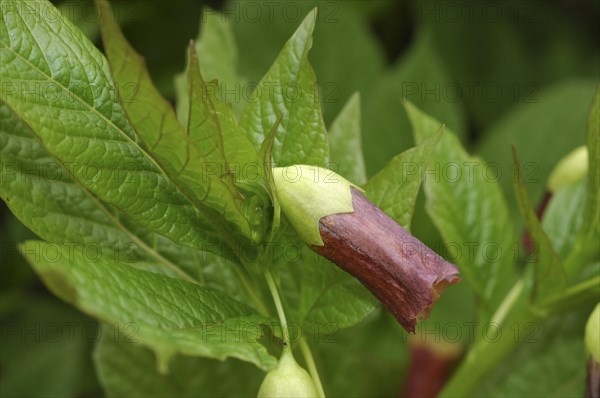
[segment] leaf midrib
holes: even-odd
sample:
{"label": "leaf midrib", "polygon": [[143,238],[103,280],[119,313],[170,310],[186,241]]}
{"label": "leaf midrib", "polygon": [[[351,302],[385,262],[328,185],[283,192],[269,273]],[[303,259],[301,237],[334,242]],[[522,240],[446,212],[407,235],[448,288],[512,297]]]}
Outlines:
{"label": "leaf midrib", "polygon": [[[4,47],[18,58],[22,60],[34,70],[38,72],[41,76],[46,77],[47,81],[56,83],[61,90],[69,95],[69,97],[75,99],[94,114],[98,116],[109,124],[115,130],[121,135],[125,137],[126,141],[138,148],[145,158],[151,162],[158,170],[162,172],[162,176],[168,179],[177,189],[180,194],[193,204],[197,202],[190,197],[191,196],[183,187],[166,172],[160,163],[127,135],[122,129],[117,126],[109,119],[69,90],[60,82],[49,76],[35,65],[25,58],[19,53],[8,47],[4,41],[0,40],[0,42]],[[200,207],[193,206],[195,210],[202,214],[214,226],[220,225],[211,216]],[[228,246],[235,248],[231,241],[231,235],[225,228],[221,227],[216,228],[223,236],[227,236]],[[126,109],[123,109],[128,121],[130,120]],[[132,128],[137,137],[139,137],[133,126]],[[23,116],[16,112],[23,121]],[[35,134],[41,139],[39,135]],[[95,138],[100,141],[103,140]],[[113,89],[115,87],[111,85]],[[46,150],[48,149],[44,146]]]}
{"label": "leaf midrib", "polygon": [[[149,254],[161,263],[189,281],[195,283],[199,282],[186,272],[178,266],[167,259],[154,249],[145,244],[140,238],[122,224],[104,205],[92,192],[82,185],[79,179],[65,166],[63,162],[52,154],[45,145],[43,141],[22,115],[6,102],[2,101],[14,114],[19,116],[22,123],[34,134],[41,146],[51,158],[61,165],[61,166],[79,188],[83,191],[85,195],[89,197],[114,225],[116,229],[121,231],[131,238],[132,241],[142,248]],[[116,204],[115,206],[121,213],[125,213]]]}
{"label": "leaf midrib", "polygon": [[[308,62],[308,53],[313,44],[307,42],[304,46],[298,67],[294,74],[294,82],[298,82],[300,74],[302,70],[303,64]],[[278,162],[284,153],[285,146],[286,140],[288,134],[287,133],[282,137],[280,151],[278,158]],[[289,111],[288,119],[295,110],[297,101],[292,101],[292,104],[285,104]],[[284,104],[288,101],[285,101],[286,95],[281,95],[284,99]],[[289,120],[286,126],[286,131],[290,122]],[[279,64],[277,69],[280,69]],[[309,41],[313,41],[310,38]],[[290,105],[289,109],[287,105]]]}

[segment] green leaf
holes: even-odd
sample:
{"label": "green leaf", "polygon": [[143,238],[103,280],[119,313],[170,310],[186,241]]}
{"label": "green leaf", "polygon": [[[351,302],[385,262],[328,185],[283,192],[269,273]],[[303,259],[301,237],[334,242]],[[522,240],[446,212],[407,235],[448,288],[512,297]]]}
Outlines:
{"label": "green leaf", "polygon": [[589,174],[587,191],[588,193],[584,213],[584,221],[582,227],[583,233],[588,234],[599,228],[600,206],[600,85],[597,86],[596,92],[590,108],[587,125],[587,143],[589,162]]}
{"label": "green leaf", "polygon": [[559,294],[563,291],[567,284],[567,277],[561,261],[558,255],[554,249],[547,235],[544,231],[536,215],[525,187],[522,173],[520,163],[517,157],[516,149],[513,149],[515,176],[514,183],[517,200],[523,218],[524,218],[534,246],[535,253],[529,260],[535,271],[535,280],[534,287],[532,291],[532,298],[534,302],[542,303],[548,298]]}
{"label": "green leaf", "polygon": [[31,129],[47,151],[69,169],[70,176],[101,200],[117,208],[136,222],[179,243],[199,247],[208,242],[219,243],[218,239],[212,235],[203,215],[189,203],[179,188],[165,173],[161,166],[144,151],[143,145],[131,127],[118,100],[106,61],[94,46],[76,28],[63,18],[45,18],[44,15],[58,15],[49,2],[37,1],[35,7],[14,7],[9,0],[3,0],[0,9],[12,12],[1,16],[0,29],[0,56],[4,63],[0,74],[3,84],[2,99]]}
{"label": "green leaf", "polygon": [[[475,151],[498,170],[497,182],[506,197],[513,197],[512,161],[510,148],[513,144],[519,153],[527,154],[527,158],[522,165],[527,191],[534,204],[540,203],[545,192],[547,179],[558,161],[574,149],[584,143],[585,123],[596,80],[570,80],[561,82],[540,91],[536,95],[537,102],[518,104],[513,107],[485,133],[484,137]],[[518,217],[519,211],[514,201],[509,202],[511,214]]]}
{"label": "green leaf", "polygon": [[583,213],[583,221],[572,249],[568,257],[565,262],[565,268],[570,277],[576,276],[578,272],[590,262],[597,261],[600,259],[600,249],[597,243],[600,239],[600,169],[600,94],[600,87],[598,87],[593,101],[588,118],[587,134],[588,164],[589,171],[586,198]]}
{"label": "green leaf", "polygon": [[205,159],[230,169],[220,170],[226,173],[239,173],[233,180],[223,177],[221,178],[229,183],[246,183],[248,179],[252,179],[261,174],[256,171],[254,176],[238,171],[249,164],[256,164],[258,156],[256,151],[250,142],[241,132],[233,115],[231,106],[218,100],[210,88],[215,84],[206,83],[201,74],[194,47],[190,43],[189,54],[188,80],[191,90],[188,127],[188,133],[192,141],[206,153]]}
{"label": "green leaf", "polygon": [[317,13],[316,9],[309,13],[292,37],[286,44],[272,66],[260,82],[252,95],[252,99],[241,116],[240,126],[258,150],[279,114],[283,114],[273,147],[273,161],[279,166],[302,164],[325,166],[328,160],[328,147],[326,131],[321,113],[315,74],[307,58],[312,42],[312,34]]}
{"label": "green leaf", "polygon": [[275,123],[261,145],[259,153],[261,169],[264,175],[264,180],[271,200],[271,204],[273,211],[271,230],[267,241],[270,246],[280,227],[281,209],[277,196],[275,183],[273,173],[272,151],[274,142],[278,127],[281,122],[283,115],[279,115]]}
{"label": "green leaf", "polygon": [[563,313],[566,311],[580,308],[584,305],[591,303],[597,303],[600,287],[600,262],[596,261],[585,266],[574,282],[572,282],[568,288],[548,301],[545,307],[553,313]]}
{"label": "green leaf", "polygon": [[263,373],[254,366],[230,359],[223,362],[208,359],[183,356],[174,356],[168,374],[160,374],[156,368],[156,359],[151,351],[137,344],[114,338],[114,330],[109,327],[104,327],[102,337],[98,342],[93,356],[99,379],[108,397],[236,397],[253,395],[258,390]]}
{"label": "green leaf", "polygon": [[460,101],[453,100],[447,93],[454,85],[452,77],[445,68],[444,61],[439,55],[431,33],[428,29],[423,28],[416,31],[414,40],[407,51],[389,71],[373,81],[364,93],[363,128],[369,138],[363,143],[368,175],[372,176],[382,168],[395,155],[413,146],[410,118],[402,106],[403,100],[409,100],[425,112],[443,122],[462,139],[466,130],[465,116]]}
{"label": "green leaf", "polygon": [[[261,171],[258,166],[259,161],[257,152],[247,138],[240,130],[233,114],[231,105],[219,101],[210,89],[212,85],[205,82],[201,75],[194,47],[190,44],[188,79],[191,94],[188,121],[188,135],[197,148],[202,148],[202,160],[190,152],[190,162],[204,168],[208,165],[212,165],[214,178],[210,179],[207,199],[211,197],[216,202],[229,198],[236,210],[242,214],[245,219],[243,225],[249,226],[252,239],[257,242],[261,241],[265,234],[268,200],[266,193],[260,186]],[[244,187],[247,192],[242,193],[236,187]],[[190,175],[192,185],[194,176]]]}
{"label": "green leaf", "polygon": [[[220,82],[230,84],[239,82],[238,76],[236,71],[237,59],[237,49],[230,22],[219,12],[207,8],[203,8],[201,33],[199,33],[196,45],[196,51],[200,63],[203,76],[209,81],[216,79]],[[223,98],[220,101],[227,102]]]}
{"label": "green leaf", "polygon": [[410,226],[415,208],[415,205],[428,159],[430,155],[441,136],[441,132],[411,148],[393,158],[382,170],[369,180],[365,188],[367,196],[388,215],[397,221],[401,226],[410,231]]}
{"label": "green leaf", "polygon": [[483,382],[479,389],[472,393],[472,396],[499,397],[554,397],[558,398],[569,397],[580,397],[584,395],[586,373],[585,360],[585,353],[582,337],[585,321],[581,310],[575,313],[563,314],[543,321],[516,323],[508,326],[503,332],[510,334],[519,345],[513,353],[498,364]]}
{"label": "green leaf", "polygon": [[552,194],[552,197],[542,217],[542,226],[549,238],[553,247],[560,258],[564,260],[573,248],[578,232],[581,228],[583,217],[583,212],[586,194],[587,177],[578,182],[563,188]]}
{"label": "green leaf", "polygon": [[[36,234],[49,242],[74,245],[96,251],[122,262],[134,265],[142,260],[147,268],[192,280],[198,279],[210,283],[215,277],[203,274],[214,261],[203,264],[208,254],[176,243],[131,221],[120,211],[96,198],[81,182],[70,175],[68,168],[52,157],[45,149],[32,131],[6,104],[2,103],[0,107],[0,152],[4,161],[0,173],[3,182],[0,186],[0,195],[16,216]],[[227,273],[231,267],[224,264],[223,273]],[[231,291],[240,291],[238,286]]]}
{"label": "green leaf", "polygon": [[[0,151],[3,161],[0,176],[3,182],[0,186],[0,196],[7,204],[12,212],[35,234],[49,242],[71,245],[108,256],[118,261],[189,280],[197,280],[202,284],[223,291],[240,300],[249,300],[235,275],[235,267],[240,267],[216,255],[180,245],[131,221],[121,212],[99,200],[81,184],[70,176],[68,170],[45,151],[40,142],[26,125],[4,104],[0,104]],[[6,236],[11,236],[11,245],[26,239],[32,239],[35,235],[19,238],[12,229]],[[207,248],[223,255],[222,247],[216,246]]]}
{"label": "green leaf", "polygon": [[[502,120],[507,112],[512,113],[511,108],[533,109],[539,107],[547,100],[543,88],[568,76],[584,76],[597,79],[599,55],[594,49],[593,39],[581,29],[581,19],[568,17],[570,7],[553,6],[545,2],[530,3],[526,6],[518,1],[507,1],[494,4],[494,17],[483,9],[476,11],[473,3],[459,2],[450,7],[440,3],[435,5],[415,4],[414,14],[433,31],[436,45],[453,79],[453,86],[458,87],[458,98],[468,110],[474,130],[478,132],[496,130],[498,120]],[[546,119],[529,120],[534,130],[538,125],[553,126],[551,120],[556,120],[559,127],[561,117],[566,117],[565,123],[570,119],[568,112],[580,113],[576,105],[571,103],[565,98],[562,104],[564,116],[546,112]],[[515,130],[511,133],[518,140],[505,142],[504,155],[510,167],[510,144],[531,140],[535,134],[532,130]],[[539,138],[544,144],[544,149],[548,150],[552,140],[564,140],[554,133],[551,140]],[[540,45],[539,37],[544,37],[550,45]],[[454,91],[449,90],[448,95],[455,96]],[[520,153],[525,149],[518,146]],[[507,186],[510,190],[510,176]],[[495,149],[491,147],[487,149],[491,152]]]}
{"label": "green leaf", "polygon": [[[496,306],[514,280],[515,271],[513,263],[514,247],[514,228],[511,222],[505,201],[496,182],[484,161],[477,157],[468,155],[452,131],[445,129],[426,166],[424,187],[427,200],[426,209],[443,238],[459,267],[461,274],[483,301],[489,312]],[[442,125],[436,120],[423,113],[408,101],[405,106],[413,127],[416,142],[420,143],[436,134]]]}
{"label": "green leaf", "polygon": [[[535,320],[529,310],[528,300],[530,295],[531,284],[523,282],[530,277],[531,269],[525,269],[523,277],[513,285],[511,289],[505,296],[500,305],[496,307],[493,315],[488,322],[482,322],[480,317],[474,324],[475,326],[484,325],[480,333],[476,333],[473,341],[473,335],[469,333],[469,341],[473,342],[467,354],[439,394],[440,398],[472,396],[472,390],[482,383],[497,366],[500,362],[523,342],[523,337],[515,338],[515,334],[504,332],[510,328],[519,328],[527,333],[529,329],[524,329]],[[487,334],[494,329],[499,332],[494,335]],[[522,332],[519,336],[523,336]]]}
{"label": "green leaf", "polygon": [[368,396],[387,397],[397,396],[404,381],[401,377],[390,377],[389,375],[405,375],[410,357],[406,336],[397,321],[389,314],[380,311],[351,329],[343,330],[330,329],[328,333],[319,336],[307,335],[307,339],[316,343],[316,353],[324,388],[328,396],[337,397],[349,397],[363,398]]}
{"label": "green leaf", "polygon": [[[293,28],[316,6],[319,12],[314,33],[314,45],[311,51],[311,63],[319,79],[320,97],[326,122],[329,126],[343,107],[347,99],[356,91],[364,93],[372,84],[374,78],[380,75],[385,66],[385,55],[368,18],[356,10],[357,6],[354,2],[320,0],[308,2],[297,2],[292,5],[281,3],[276,4],[266,0],[255,1],[250,7],[244,0],[235,0],[229,2],[225,10],[249,10],[258,7],[262,13],[264,23],[259,23],[253,18],[236,18],[230,13],[231,20],[235,20],[233,27],[239,51],[239,69],[241,74],[251,82],[258,81],[269,67],[271,60],[277,56],[282,45],[293,32]],[[352,67],[340,67],[345,65],[352,65]],[[261,45],[255,46],[258,41]]]}
{"label": "green leaf", "polygon": [[[229,166],[225,157],[223,142],[224,133],[219,122],[219,115],[206,104],[206,87],[200,77],[195,56],[192,60],[189,78],[199,76],[196,80],[190,82],[192,92],[187,134],[178,121],[172,108],[154,87],[142,59],[127,43],[110,11],[108,3],[103,0],[96,0],[101,10],[101,29],[104,46],[113,76],[117,84],[118,92],[128,117],[146,149],[163,168],[168,177],[178,186],[188,200],[204,213],[214,228],[222,233],[231,232],[232,228],[224,224],[221,217],[238,227],[243,235],[249,238],[251,234],[250,227],[242,211],[243,196],[239,194],[232,178],[223,178],[228,172]],[[133,98],[128,98],[121,88],[133,83],[136,91]]]}
{"label": "green leaf", "polygon": [[353,9],[357,2],[319,0],[314,2],[303,4],[303,10],[316,4],[319,8],[319,16],[314,35],[314,45],[311,51],[311,62],[318,77],[323,114],[327,124],[331,125],[355,92],[360,92],[364,100],[364,94],[372,88],[374,80],[381,76],[386,66],[386,60],[383,46],[372,28],[371,21],[362,14]]}
{"label": "green leaf", "polygon": [[[21,250],[52,292],[64,300],[73,304],[83,311],[108,323],[116,323],[123,333],[144,345],[151,347],[157,355],[161,371],[166,370],[171,356],[177,353],[195,356],[205,356],[220,359],[234,357],[250,362],[264,369],[271,369],[276,363],[276,359],[270,355],[258,340],[262,335],[260,324],[269,320],[258,316],[249,307],[215,290],[165,276],[136,269],[103,257],[96,258],[76,248],[29,240],[21,245]],[[243,338],[235,338],[226,334],[230,329],[245,333]]]}
{"label": "green leaf", "polygon": [[[213,80],[219,81],[214,90],[216,96],[221,102],[231,103],[236,115],[240,115],[246,103],[242,94],[245,87],[245,82],[237,73],[237,49],[230,21],[220,12],[205,7],[202,12],[201,29],[195,41],[195,48],[202,75],[208,83]],[[177,115],[183,125],[187,125],[189,104],[186,72],[175,76],[175,84],[177,103]]]}
{"label": "green leaf", "polygon": [[360,108],[360,95],[356,92],[350,98],[344,107],[340,112],[330,127],[329,131],[330,159],[330,168],[350,181],[358,185],[364,184],[367,178],[366,173],[362,150],[361,117]]}

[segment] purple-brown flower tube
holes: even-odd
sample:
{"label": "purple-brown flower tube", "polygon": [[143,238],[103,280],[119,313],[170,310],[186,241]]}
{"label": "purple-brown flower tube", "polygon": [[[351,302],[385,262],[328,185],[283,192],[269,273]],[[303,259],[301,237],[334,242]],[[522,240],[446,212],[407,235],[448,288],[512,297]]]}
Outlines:
{"label": "purple-brown flower tube", "polygon": [[417,320],[426,318],[435,302],[445,288],[460,281],[456,275],[458,271],[454,265],[446,261],[404,229],[377,207],[349,182],[331,171],[310,166],[298,166],[276,168],[273,175],[281,208],[300,236],[313,250],[330,260],[355,277],[375,295],[391,312],[407,331],[414,332]]}
{"label": "purple-brown flower tube", "polygon": [[399,225],[371,202],[357,189],[351,187],[353,212],[329,215],[322,218],[319,223],[320,234],[325,244],[321,246],[312,245],[311,248],[353,275],[375,295],[392,313],[403,327],[410,332],[414,332],[417,320],[426,318],[435,302],[445,288],[460,281],[456,275],[458,271],[455,266],[445,260]]}

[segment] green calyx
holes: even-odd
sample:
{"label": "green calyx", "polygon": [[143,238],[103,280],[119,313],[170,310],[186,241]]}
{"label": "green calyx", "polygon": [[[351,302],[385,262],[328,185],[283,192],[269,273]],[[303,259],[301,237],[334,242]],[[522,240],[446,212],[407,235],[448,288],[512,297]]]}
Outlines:
{"label": "green calyx", "polygon": [[310,245],[323,246],[324,244],[319,231],[319,219],[329,215],[353,212],[351,187],[359,188],[339,175],[329,170],[315,166],[297,165],[287,167],[273,168],[273,175],[277,197],[283,212],[304,242]]}
{"label": "green calyx", "polygon": [[549,192],[555,192],[564,187],[576,182],[585,176],[588,171],[588,151],[586,146],[580,146],[572,151],[560,160],[551,173],[547,185]]}
{"label": "green calyx", "polygon": [[600,304],[597,304],[595,308],[589,318],[586,325],[585,334],[585,340],[586,350],[593,358],[596,362],[600,363]]}
{"label": "green calyx", "polygon": [[289,397],[306,398],[318,397],[317,390],[311,377],[306,370],[299,366],[293,357],[289,349],[285,349],[280,359],[277,367],[268,373],[262,383],[256,398],[274,398]]}

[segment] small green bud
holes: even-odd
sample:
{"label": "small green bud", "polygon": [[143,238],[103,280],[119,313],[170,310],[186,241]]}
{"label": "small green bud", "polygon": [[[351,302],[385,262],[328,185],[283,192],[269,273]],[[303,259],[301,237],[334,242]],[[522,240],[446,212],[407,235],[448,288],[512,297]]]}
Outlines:
{"label": "small green bud", "polygon": [[586,325],[585,336],[585,340],[586,350],[589,355],[596,361],[594,362],[600,363],[600,304],[597,304],[595,308],[589,318]]}
{"label": "small green bud", "polygon": [[298,365],[289,349],[285,349],[278,363],[277,367],[268,373],[262,383],[256,397],[261,398],[314,397],[318,396],[316,388],[312,379],[308,372]]}
{"label": "small green bud", "polygon": [[564,187],[576,182],[585,176],[588,171],[588,151],[586,146],[580,146],[572,151],[560,160],[551,173],[547,185],[549,192],[555,192]]}

